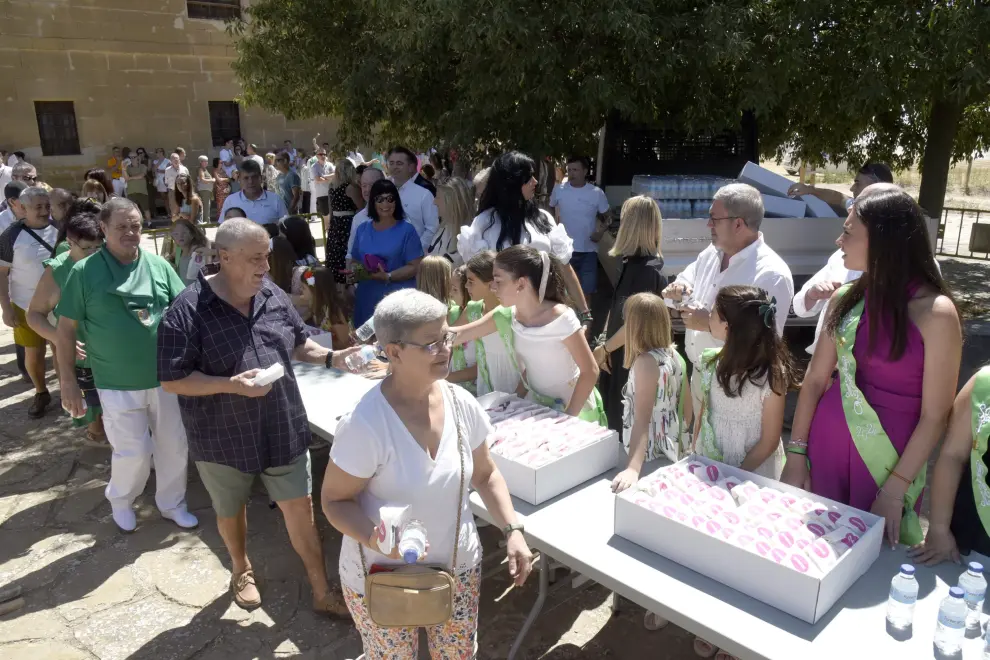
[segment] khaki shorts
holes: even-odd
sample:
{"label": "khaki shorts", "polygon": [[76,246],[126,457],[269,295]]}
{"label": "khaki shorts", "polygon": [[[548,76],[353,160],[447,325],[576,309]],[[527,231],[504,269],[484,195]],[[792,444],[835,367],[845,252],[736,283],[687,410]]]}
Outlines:
{"label": "khaki shorts", "polygon": [[28,325],[26,317],[26,311],[16,305],[12,304],[15,313],[16,325],[13,332],[15,344],[25,348],[43,348],[45,345],[45,339],[39,335]]}
{"label": "khaki shorts", "polygon": [[[220,464],[197,461],[196,466],[205,487],[210,495],[213,507],[218,518],[232,518],[239,515],[241,508],[248,502],[253,484],[257,475],[242,472],[234,468]],[[291,463],[285,466],[269,468],[259,475],[271,499],[276,502],[296,499],[310,495],[312,490],[311,460],[308,450]]]}

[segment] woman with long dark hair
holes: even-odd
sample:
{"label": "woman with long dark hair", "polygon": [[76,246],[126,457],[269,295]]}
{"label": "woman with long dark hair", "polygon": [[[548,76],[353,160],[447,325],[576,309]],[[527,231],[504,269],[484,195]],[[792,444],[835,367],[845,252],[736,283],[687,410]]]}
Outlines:
{"label": "woman with long dark hair", "polygon": [[462,229],[457,241],[458,251],[464,262],[483,250],[499,251],[515,245],[530,245],[536,249],[554,255],[564,266],[561,273],[569,296],[577,308],[580,321],[586,326],[591,320],[590,312],[577,276],[569,264],[573,251],[573,242],[563,225],[557,224],[551,215],[538,207],[535,198],[538,183],[535,177],[538,171],[534,160],[519,152],[513,151],[502,155],[493,163],[479,202],[479,212],[470,226]]}
{"label": "woman with long dark hair", "polygon": [[887,540],[915,546],[923,540],[918,517],[929,456],[944,433],[956,389],[961,357],[961,325],[953,298],[936,265],[922,209],[906,192],[891,184],[877,184],[866,189],[852,206],[838,242],[847,269],[865,271],[861,279],[838,290],[830,301],[827,320],[804,380],[788,445],[783,481],[886,518]]}
{"label": "woman with long dark hair", "polygon": [[173,222],[179,219],[185,219],[197,224],[204,224],[204,212],[202,200],[197,193],[190,174],[186,171],[176,177],[174,189],[170,192],[172,205],[175,212],[173,216]]}
{"label": "woman with long dark hair", "polygon": [[371,222],[365,222],[357,228],[351,253],[353,260],[367,272],[367,278],[359,281],[355,293],[354,326],[358,327],[373,316],[377,304],[388,294],[403,288],[415,287],[416,272],[423,257],[423,250],[419,236],[414,227],[406,221],[398,190],[393,182],[383,179],[373,183],[369,197],[368,212]]}
{"label": "woman with long dark hair", "polygon": [[280,233],[286,237],[293,248],[295,253],[295,262],[297,266],[313,266],[319,264],[316,254],[316,243],[306,219],[296,214],[282,219],[279,223]]}

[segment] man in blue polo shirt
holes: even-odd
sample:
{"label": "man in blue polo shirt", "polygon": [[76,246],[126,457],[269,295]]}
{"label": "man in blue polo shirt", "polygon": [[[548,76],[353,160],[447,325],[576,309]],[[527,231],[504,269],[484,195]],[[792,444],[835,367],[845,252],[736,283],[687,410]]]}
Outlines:
{"label": "man in blue polo shirt", "polygon": [[223,223],[227,210],[233,207],[242,209],[249,219],[265,227],[271,237],[278,234],[278,223],[280,219],[288,215],[288,210],[281,196],[273,191],[264,191],[262,184],[263,179],[261,169],[254,160],[245,160],[240,167],[241,174],[240,178],[241,190],[227,197],[220,211],[219,222]]}

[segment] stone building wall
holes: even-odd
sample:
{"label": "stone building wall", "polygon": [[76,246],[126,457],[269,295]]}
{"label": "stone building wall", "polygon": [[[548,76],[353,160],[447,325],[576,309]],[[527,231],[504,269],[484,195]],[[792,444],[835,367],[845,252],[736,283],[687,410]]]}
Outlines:
{"label": "stone building wall", "polygon": [[[219,149],[212,144],[208,101],[233,101],[241,90],[230,67],[235,52],[221,22],[188,18],[186,0],[0,0],[0,148],[24,151],[29,161],[37,165],[42,179],[52,184],[78,189],[85,169],[106,163],[111,145],[171,149],[181,145],[188,151],[187,164],[195,163],[198,154],[217,156]],[[311,138],[319,131],[323,140],[334,142],[334,120],[287,121],[284,117],[242,106],[240,112],[241,136],[265,150],[291,138],[296,146],[311,149]],[[81,155],[43,156],[34,101],[74,101]]]}

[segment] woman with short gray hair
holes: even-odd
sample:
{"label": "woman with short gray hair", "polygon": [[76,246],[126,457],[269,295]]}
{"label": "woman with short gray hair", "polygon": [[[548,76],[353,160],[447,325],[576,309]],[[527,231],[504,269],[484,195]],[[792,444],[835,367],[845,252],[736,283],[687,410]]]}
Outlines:
{"label": "woman with short gray hair", "polygon": [[414,627],[384,627],[374,623],[365,592],[365,576],[402,565],[403,559],[395,548],[386,550],[379,546],[378,521],[381,506],[408,506],[407,519],[421,521],[427,532],[427,563],[449,570],[454,580],[452,615],[446,622],[426,628],[432,658],[474,658],[481,577],[481,545],[468,502],[467,484],[475,487],[499,527],[506,533],[509,574],[521,586],[531,571],[532,555],[517,520],[504,479],[493,462],[486,441],[492,429],[485,411],[469,393],[446,382],[453,336],[447,325],[447,306],[418,290],[405,289],[385,297],[376,307],[374,318],[377,339],[391,366],[390,374],[360,400],[352,413],[344,417],[337,428],[322,491],[323,509],[330,523],[344,535],[338,566],[346,602],[361,635],[367,660],[418,656],[418,630]]}

